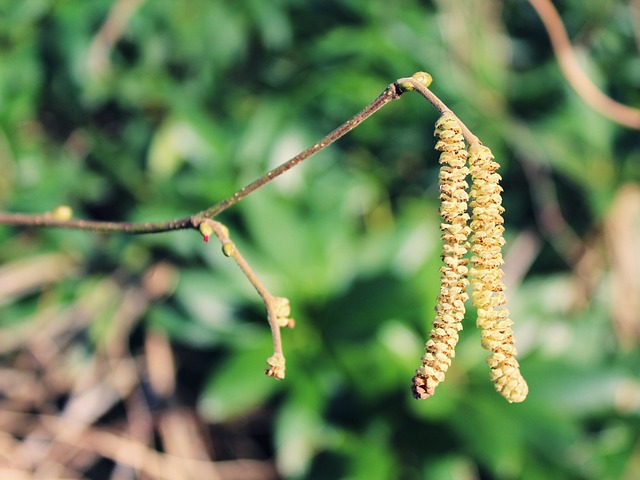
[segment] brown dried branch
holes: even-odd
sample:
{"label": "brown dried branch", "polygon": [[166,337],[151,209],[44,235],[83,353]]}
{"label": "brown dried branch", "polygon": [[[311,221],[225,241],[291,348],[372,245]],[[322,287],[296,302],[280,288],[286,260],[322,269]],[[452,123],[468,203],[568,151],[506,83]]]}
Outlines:
{"label": "brown dried branch", "polygon": [[528,0],[539,15],[550,38],[551,44],[562,72],[569,84],[587,105],[608,118],[618,123],[634,129],[640,129],[640,110],[621,103],[614,100],[602,92],[585,73],[578,60],[560,16],[550,0]]}

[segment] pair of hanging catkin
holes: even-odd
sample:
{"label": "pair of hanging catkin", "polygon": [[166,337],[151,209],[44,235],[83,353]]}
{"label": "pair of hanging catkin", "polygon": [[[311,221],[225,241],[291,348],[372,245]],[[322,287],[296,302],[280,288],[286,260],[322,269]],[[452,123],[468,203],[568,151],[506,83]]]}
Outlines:
{"label": "pair of hanging catkin", "polygon": [[[492,352],[486,359],[491,371],[490,377],[497,391],[510,402],[521,402],[527,397],[528,387],[520,372],[508,311],[504,306],[506,299],[504,291],[501,248],[504,244],[501,189],[499,185],[500,175],[495,172],[499,166],[494,160],[490,149],[478,143],[470,145],[468,152],[459,122],[451,112],[445,112],[436,123],[435,134],[437,141],[435,148],[441,152],[440,159],[441,167],[439,176],[442,243],[441,289],[437,301],[436,314],[422,361],[414,376],[412,390],[415,397],[421,399],[431,396],[438,384],[442,382],[455,354],[455,349],[465,313],[465,303],[468,299],[467,288],[470,282],[472,289],[472,302],[477,309],[477,325],[481,330],[482,346]],[[466,179],[470,174],[472,182],[470,193]],[[472,254],[470,260],[466,256],[469,246]],[[466,213],[471,206],[472,216]]]}

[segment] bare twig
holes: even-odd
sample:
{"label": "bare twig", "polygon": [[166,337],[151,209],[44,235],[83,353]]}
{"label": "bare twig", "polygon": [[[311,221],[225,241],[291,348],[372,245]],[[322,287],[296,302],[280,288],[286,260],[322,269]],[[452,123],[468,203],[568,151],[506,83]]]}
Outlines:
{"label": "bare twig", "polygon": [[206,241],[210,233],[215,233],[221,243],[224,255],[233,259],[260,295],[263,301],[268,314],[268,321],[271,328],[274,348],[274,353],[267,361],[269,368],[266,373],[278,379],[283,379],[285,375],[285,358],[283,354],[280,327],[286,326],[293,327],[294,323],[293,319],[289,318],[290,313],[289,302],[287,298],[273,296],[259,279],[229,237],[228,230],[222,223],[205,218],[200,229]]}
{"label": "bare twig", "polygon": [[399,86],[397,81],[388,86],[377,98],[361,111],[313,145],[289,160],[268,172],[262,177],[249,184],[231,196],[208,209],[196,215],[196,219],[205,218],[213,218],[221,212],[244,198],[248,195],[289,170],[308,158],[322,150],[352,130],[388,103],[399,98],[406,90]]}
{"label": "bare twig", "polygon": [[122,233],[135,234],[158,233],[191,228],[197,229],[204,219],[214,217],[252,193],[313,155],[321,151],[352,130],[392,100],[398,99],[407,89],[403,89],[395,82],[387,87],[378,97],[360,112],[354,116],[310,147],[286,162],[268,172],[256,180],[242,188],[226,199],[207,209],[187,217],[158,222],[118,222],[72,219],[63,215],[59,214],[60,207],[51,212],[40,214],[31,214],[0,212],[0,224],[31,227],[63,228],[108,233]]}
{"label": "bare twig", "polygon": [[[198,229],[203,220],[214,217],[289,170],[315,154],[323,150],[367,119],[391,101],[399,98],[405,92],[415,90],[427,100],[441,113],[451,110],[440,99],[427,88],[431,82],[431,76],[424,72],[418,72],[411,77],[402,78],[388,85],[384,91],[366,107],[313,145],[239,190],[229,197],[206,209],[191,216],[158,222],[118,222],[74,219],[70,218],[70,212],[64,207],[59,207],[52,211],[42,214],[31,214],[0,212],[0,224],[31,227],[63,228],[108,233],[120,233],[137,234],[158,233],[184,229]],[[477,137],[460,121],[463,130],[463,134],[469,143],[479,143]]]}
{"label": "bare twig", "polygon": [[124,233],[133,234],[156,233],[192,228],[197,228],[193,223],[193,217],[188,217],[166,221],[156,222],[121,222],[101,221],[77,219],[61,219],[49,212],[44,214],[29,214],[0,212],[0,224],[9,225],[30,227],[34,228],[38,227],[59,228],[90,231],[106,233]]}
{"label": "bare twig", "polygon": [[474,135],[471,131],[444,103],[432,92],[428,88],[430,81],[425,82],[423,79],[423,75],[429,75],[422,72],[418,72],[411,77],[399,79],[396,83],[407,85],[411,87],[410,89],[415,90],[429,102],[441,114],[448,112],[452,113],[456,118],[462,130],[462,133],[468,144],[481,143],[477,136]]}
{"label": "bare twig", "polygon": [[560,17],[550,0],[528,0],[539,15],[550,38],[551,44],[563,74],[571,86],[587,105],[608,118],[618,123],[634,129],[640,129],[640,110],[621,103],[614,100],[605,94],[594,84],[581,67]]}

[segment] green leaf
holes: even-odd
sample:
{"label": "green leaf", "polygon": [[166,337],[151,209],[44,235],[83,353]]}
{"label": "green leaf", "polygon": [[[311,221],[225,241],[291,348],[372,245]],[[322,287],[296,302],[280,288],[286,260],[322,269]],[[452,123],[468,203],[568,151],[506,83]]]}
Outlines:
{"label": "green leaf", "polygon": [[231,421],[249,413],[265,403],[274,393],[280,389],[280,385],[278,381],[265,375],[266,360],[272,353],[271,339],[268,334],[256,334],[251,337],[251,346],[232,352],[226,360],[222,361],[220,365],[215,366],[207,381],[198,402],[198,409],[202,415],[212,422],[220,422]]}

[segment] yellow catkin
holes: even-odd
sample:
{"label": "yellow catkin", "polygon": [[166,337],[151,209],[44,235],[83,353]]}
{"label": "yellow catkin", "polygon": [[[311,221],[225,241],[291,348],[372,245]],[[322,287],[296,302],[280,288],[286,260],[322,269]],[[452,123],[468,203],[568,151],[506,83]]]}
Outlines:
{"label": "yellow catkin", "polygon": [[467,152],[459,123],[452,113],[444,113],[437,122],[434,135],[438,138],[435,148],[441,152],[440,159],[441,167],[439,177],[441,207],[440,212],[442,219],[441,227],[443,247],[442,252],[443,265],[440,270],[441,276],[441,289],[437,301],[436,313],[429,339],[426,344],[422,364],[417,370],[413,380],[412,391],[415,398],[422,399],[430,397],[438,384],[442,382],[455,354],[455,349],[465,312],[464,302],[468,299],[467,289],[468,260],[464,257],[468,248],[469,225],[467,184],[466,178],[469,173],[467,166]]}
{"label": "yellow catkin", "polygon": [[482,346],[492,352],[486,360],[491,370],[490,377],[497,391],[510,402],[522,402],[528,394],[528,387],[520,372],[519,365],[515,357],[517,353],[514,344],[514,340],[508,311],[504,306],[506,300],[502,266],[503,262],[501,249],[504,244],[503,210],[501,194],[502,190],[499,184],[501,177],[496,171],[500,165],[494,161],[490,149],[479,144],[469,146],[469,166],[473,185],[470,193],[472,213],[471,229],[474,233],[471,238],[472,248],[470,276],[472,288],[472,301],[478,312],[477,325],[481,330]]}

